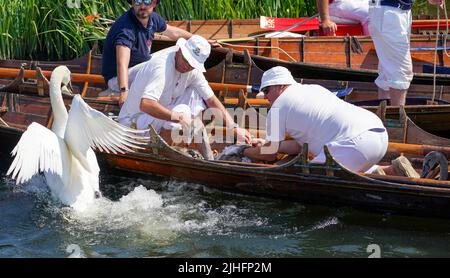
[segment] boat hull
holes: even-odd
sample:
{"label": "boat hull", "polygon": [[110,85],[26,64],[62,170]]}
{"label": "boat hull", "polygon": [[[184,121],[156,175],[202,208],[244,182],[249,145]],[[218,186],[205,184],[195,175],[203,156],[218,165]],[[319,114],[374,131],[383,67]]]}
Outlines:
{"label": "boat hull", "polygon": [[273,198],[277,198],[313,204],[332,206],[349,206],[368,211],[385,212],[392,212],[409,215],[422,216],[450,217],[450,196],[445,188],[445,195],[438,191],[425,193],[419,186],[413,186],[405,188],[394,184],[387,184],[371,179],[362,179],[358,176],[347,173],[343,176],[334,176],[304,174],[280,172],[269,172],[261,170],[240,169],[236,167],[219,167],[193,161],[186,161],[161,159],[155,156],[127,155],[116,155],[100,154],[109,167],[138,174],[162,176],[204,185],[214,189],[237,193]]}

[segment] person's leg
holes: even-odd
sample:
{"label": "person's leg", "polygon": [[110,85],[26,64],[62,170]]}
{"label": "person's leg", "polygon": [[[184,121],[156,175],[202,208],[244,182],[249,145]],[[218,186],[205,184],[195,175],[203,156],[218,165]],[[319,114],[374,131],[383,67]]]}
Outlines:
{"label": "person's leg", "polygon": [[[388,137],[387,132],[381,128],[379,129],[374,129],[366,131],[353,138],[339,141],[331,142],[327,144],[329,150],[335,160],[350,171],[355,172],[364,172],[368,170],[382,159],[387,151],[388,143]],[[317,163],[324,163],[326,158],[323,151],[310,162]]]}
{"label": "person's leg", "polygon": [[399,157],[394,160],[393,160],[391,165],[384,166],[380,166],[380,167],[386,174],[387,175],[398,176],[402,176],[416,178],[420,178],[419,174],[414,168],[410,162],[407,158],[403,156],[399,156]]}
{"label": "person's leg", "polygon": [[389,91],[390,97],[390,101],[392,106],[404,106],[406,102],[406,100],[407,90],[400,90],[391,88]]}
{"label": "person's leg", "polygon": [[183,94],[176,99],[174,101],[169,107],[171,109],[180,112],[189,114],[193,120],[189,131],[183,130],[181,133],[181,128],[179,124],[170,122],[166,122],[163,129],[164,131],[165,137],[169,137],[167,131],[170,130],[171,137],[169,141],[173,145],[175,145],[198,150],[205,159],[212,160],[214,159],[207,132],[202,120],[200,116],[202,111],[206,109],[206,105],[202,99],[197,93],[195,89],[187,89]]}
{"label": "person's leg", "polygon": [[107,83],[108,87],[108,90],[105,91],[104,94],[113,95],[118,95],[120,94],[120,90],[118,84],[117,77],[116,77],[109,79]]}
{"label": "person's leg", "polygon": [[[130,88],[137,74],[138,70],[142,67],[144,63],[140,63],[142,64],[135,65],[134,67],[128,69],[128,88]],[[112,94],[120,94],[120,90],[117,77],[114,77],[110,79],[107,84],[108,85],[108,89],[110,90]]]}
{"label": "person's leg", "polygon": [[347,19],[354,20],[360,22],[363,28],[364,35],[369,35],[368,25],[369,21],[369,5],[367,0],[341,0],[333,2],[329,6],[329,12],[331,16]]}
{"label": "person's leg", "polygon": [[[350,140],[344,140],[346,141],[331,142],[327,144],[329,150],[335,161],[344,167],[352,172],[356,173],[361,171],[362,167],[366,164],[366,159],[360,152],[355,149],[355,144]],[[311,160],[311,163],[315,163],[322,164],[326,162],[326,157],[323,149],[318,155]]]}
{"label": "person's leg", "polygon": [[378,88],[378,99],[390,99],[390,105],[394,106],[398,106],[405,105],[406,101],[407,90],[401,90],[390,88],[389,90],[385,90],[380,88]]}

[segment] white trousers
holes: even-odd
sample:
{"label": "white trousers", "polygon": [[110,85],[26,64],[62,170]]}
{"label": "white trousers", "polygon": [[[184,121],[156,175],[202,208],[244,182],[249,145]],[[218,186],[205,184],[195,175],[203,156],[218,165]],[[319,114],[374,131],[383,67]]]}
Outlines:
{"label": "white trousers", "polygon": [[350,23],[346,20],[356,21],[362,24],[364,35],[369,35],[369,31],[368,27],[369,23],[369,0],[337,0],[330,4],[329,5],[329,14],[333,21],[337,23],[343,23],[341,24]]}
{"label": "white trousers", "polygon": [[[203,100],[197,93],[195,89],[188,88],[182,95],[177,98],[170,104],[167,107],[169,110],[187,114],[194,118],[198,117],[202,111],[206,109],[206,106]],[[172,129],[176,129],[181,130],[182,126],[178,123],[162,120],[145,113],[139,113],[136,118],[136,125],[137,129],[147,129],[150,124],[152,125],[156,132],[160,132],[162,128],[171,130]]]}
{"label": "white trousers", "polygon": [[[356,173],[359,172],[366,172],[374,165],[378,163],[384,156],[388,147],[388,136],[387,131],[383,128],[375,128],[364,132],[357,136],[351,139],[332,142],[328,143],[327,146],[335,160],[349,170]],[[323,149],[311,162],[314,163],[325,163],[326,159]]]}
{"label": "white trousers", "polygon": [[406,91],[409,87],[413,77],[413,69],[410,50],[410,37],[412,20],[411,11],[387,6],[370,6],[369,13],[369,30],[374,43],[379,62],[378,67],[378,78],[374,81],[378,87],[386,91],[392,88]]}

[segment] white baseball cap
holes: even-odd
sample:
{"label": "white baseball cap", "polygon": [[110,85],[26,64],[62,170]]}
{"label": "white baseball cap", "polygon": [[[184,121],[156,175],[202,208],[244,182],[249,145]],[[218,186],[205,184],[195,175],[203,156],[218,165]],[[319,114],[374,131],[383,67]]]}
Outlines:
{"label": "white baseball cap", "polygon": [[203,72],[207,72],[204,66],[204,62],[206,61],[210,54],[211,50],[211,46],[206,39],[198,35],[194,35],[188,40],[182,38],[178,39],[177,44],[180,48],[184,57],[189,63],[193,67],[202,71]]}
{"label": "white baseball cap", "polygon": [[276,85],[291,85],[296,83],[296,82],[291,73],[287,68],[281,66],[277,66],[272,68],[264,73],[262,77],[260,89],[261,92],[265,87]]}

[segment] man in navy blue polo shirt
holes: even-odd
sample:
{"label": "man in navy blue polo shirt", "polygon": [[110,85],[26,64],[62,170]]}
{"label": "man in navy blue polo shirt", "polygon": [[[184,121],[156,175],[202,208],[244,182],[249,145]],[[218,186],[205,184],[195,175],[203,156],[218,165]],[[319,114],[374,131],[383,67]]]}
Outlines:
{"label": "man in navy blue polo shirt", "polygon": [[[415,0],[369,0],[369,30],[374,43],[379,62],[378,67],[378,76],[375,82],[378,88],[378,99],[390,99],[391,105],[395,106],[404,105],[406,100],[406,95],[413,77],[413,69],[410,51],[410,37],[412,21],[411,9]],[[441,5],[444,0],[427,0],[431,5]]]}
{"label": "man in navy blue polo shirt", "polygon": [[117,19],[109,31],[104,44],[102,63],[102,73],[108,86],[113,92],[120,92],[119,104],[121,107],[127,97],[129,85],[133,80],[139,64],[149,60],[151,57],[150,52],[155,33],[161,33],[165,36],[173,40],[180,38],[190,39],[192,34],[179,28],[167,25],[164,19],[157,13],[152,11],[159,4],[159,0],[131,0],[132,8],[123,15]]}

